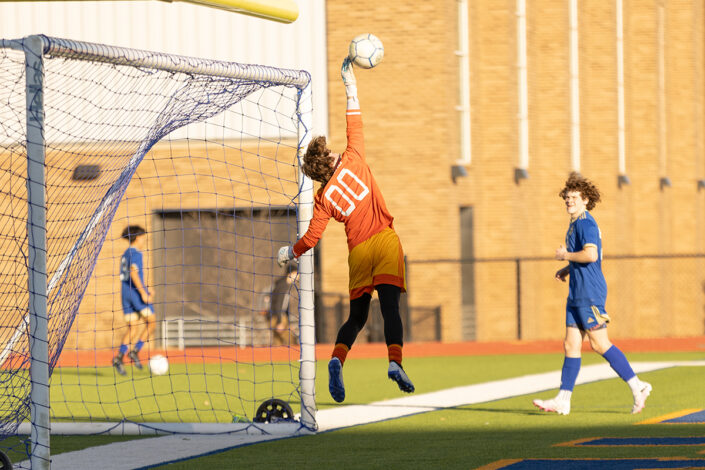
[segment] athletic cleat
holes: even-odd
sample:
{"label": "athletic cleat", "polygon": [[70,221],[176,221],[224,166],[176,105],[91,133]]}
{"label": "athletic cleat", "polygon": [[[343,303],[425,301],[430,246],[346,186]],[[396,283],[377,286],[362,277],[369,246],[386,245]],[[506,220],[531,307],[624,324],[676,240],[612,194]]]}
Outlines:
{"label": "athletic cleat", "polygon": [[339,359],[339,358],[335,357],[330,360],[328,365],[329,375],[329,392],[334,400],[339,403],[344,401],[345,397],[345,391],[342,372],[342,364]]}
{"label": "athletic cleat", "polygon": [[389,362],[388,377],[392,380],[396,382],[400,390],[407,393],[412,393],[415,391],[415,387],[406,374],[402,367],[395,361]]}
{"label": "athletic cleat", "polygon": [[634,404],[632,410],[632,414],[636,414],[641,412],[645,406],[646,400],[652,390],[652,385],[646,382],[642,382],[642,388],[638,393],[634,395]]}
{"label": "athletic cleat", "polygon": [[537,399],[533,401],[534,405],[543,411],[550,412],[554,412],[563,415],[568,415],[570,412],[570,401],[566,400],[560,400],[553,398],[554,399],[544,400]]}
{"label": "athletic cleat", "polygon": [[138,354],[137,352],[133,350],[128,353],[128,357],[132,360],[134,366],[138,369],[142,369],[143,367],[140,360],[139,359]]}
{"label": "athletic cleat", "polygon": [[117,357],[114,357],[112,363],[113,366],[120,375],[124,376],[126,375],[126,371],[125,370],[121,359]]}

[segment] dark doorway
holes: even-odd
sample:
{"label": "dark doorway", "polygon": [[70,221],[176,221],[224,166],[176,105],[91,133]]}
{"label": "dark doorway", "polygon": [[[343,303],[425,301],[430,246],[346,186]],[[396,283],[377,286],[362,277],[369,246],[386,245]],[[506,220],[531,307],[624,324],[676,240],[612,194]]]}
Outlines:
{"label": "dark doorway", "polygon": [[473,209],[471,206],[460,207],[461,261],[462,316],[462,339],[467,341],[476,339],[476,319],[474,263],[472,261],[474,258],[474,232]]}
{"label": "dark doorway", "polygon": [[[228,210],[204,209],[155,212],[152,238],[154,251],[155,309],[162,326],[160,333],[167,346],[227,345],[231,343],[266,344],[269,330],[261,314],[262,296],[285,271],[276,264],[276,253],[281,246],[293,243],[296,239],[296,214],[293,207],[265,207]],[[292,292],[292,305],[298,305],[298,292]]]}

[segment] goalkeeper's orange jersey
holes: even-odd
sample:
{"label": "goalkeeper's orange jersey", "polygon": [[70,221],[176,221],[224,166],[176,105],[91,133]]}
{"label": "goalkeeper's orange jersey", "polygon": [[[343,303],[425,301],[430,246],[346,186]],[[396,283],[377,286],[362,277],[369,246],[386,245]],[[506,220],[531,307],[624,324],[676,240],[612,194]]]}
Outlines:
{"label": "goalkeeper's orange jersey", "polygon": [[360,110],[348,109],[347,114],[347,148],[342,154],[335,172],[325,186],[320,188],[314,198],[314,208],[312,220],[306,233],[293,247],[294,255],[298,257],[316,245],[323,233],[331,217],[340,222],[344,223],[349,250],[390,226],[393,229],[393,218],[387,208],[383,197],[365,160],[363,129]]}

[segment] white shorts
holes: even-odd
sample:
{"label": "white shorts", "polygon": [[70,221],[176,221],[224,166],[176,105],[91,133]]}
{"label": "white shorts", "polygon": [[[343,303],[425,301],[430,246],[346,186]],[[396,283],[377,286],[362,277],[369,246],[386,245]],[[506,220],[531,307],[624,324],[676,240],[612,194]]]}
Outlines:
{"label": "white shorts", "polygon": [[150,316],[155,315],[151,307],[147,307],[138,312],[135,312],[124,314],[124,320],[128,323],[132,322],[137,321],[141,318],[147,319]]}

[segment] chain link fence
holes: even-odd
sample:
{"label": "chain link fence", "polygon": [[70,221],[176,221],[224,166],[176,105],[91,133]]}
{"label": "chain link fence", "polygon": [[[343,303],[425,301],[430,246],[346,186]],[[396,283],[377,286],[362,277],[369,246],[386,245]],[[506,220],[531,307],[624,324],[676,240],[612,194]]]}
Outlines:
{"label": "chain link fence", "polygon": [[[410,266],[449,263],[456,265],[461,285],[461,324],[463,331],[462,340],[484,339],[488,337],[519,340],[554,339],[563,334],[568,284],[555,280],[555,272],[566,264],[549,257],[507,257],[499,258],[449,259],[409,261]],[[683,337],[705,334],[705,253],[692,254],[628,255],[611,255],[603,259],[602,266],[608,286],[607,311],[613,319],[610,327],[611,335],[625,337]]]}
{"label": "chain link fence", "polygon": [[[404,327],[404,342],[419,341],[441,341],[441,306],[431,307],[408,306],[407,295],[402,294],[400,305],[400,313]],[[349,315],[349,298],[348,294],[326,293],[316,293],[316,330],[317,342],[334,343],[339,328],[347,319]],[[371,301],[368,321],[358,336],[356,343],[379,342],[385,342],[382,316],[378,299],[374,296]]]}

